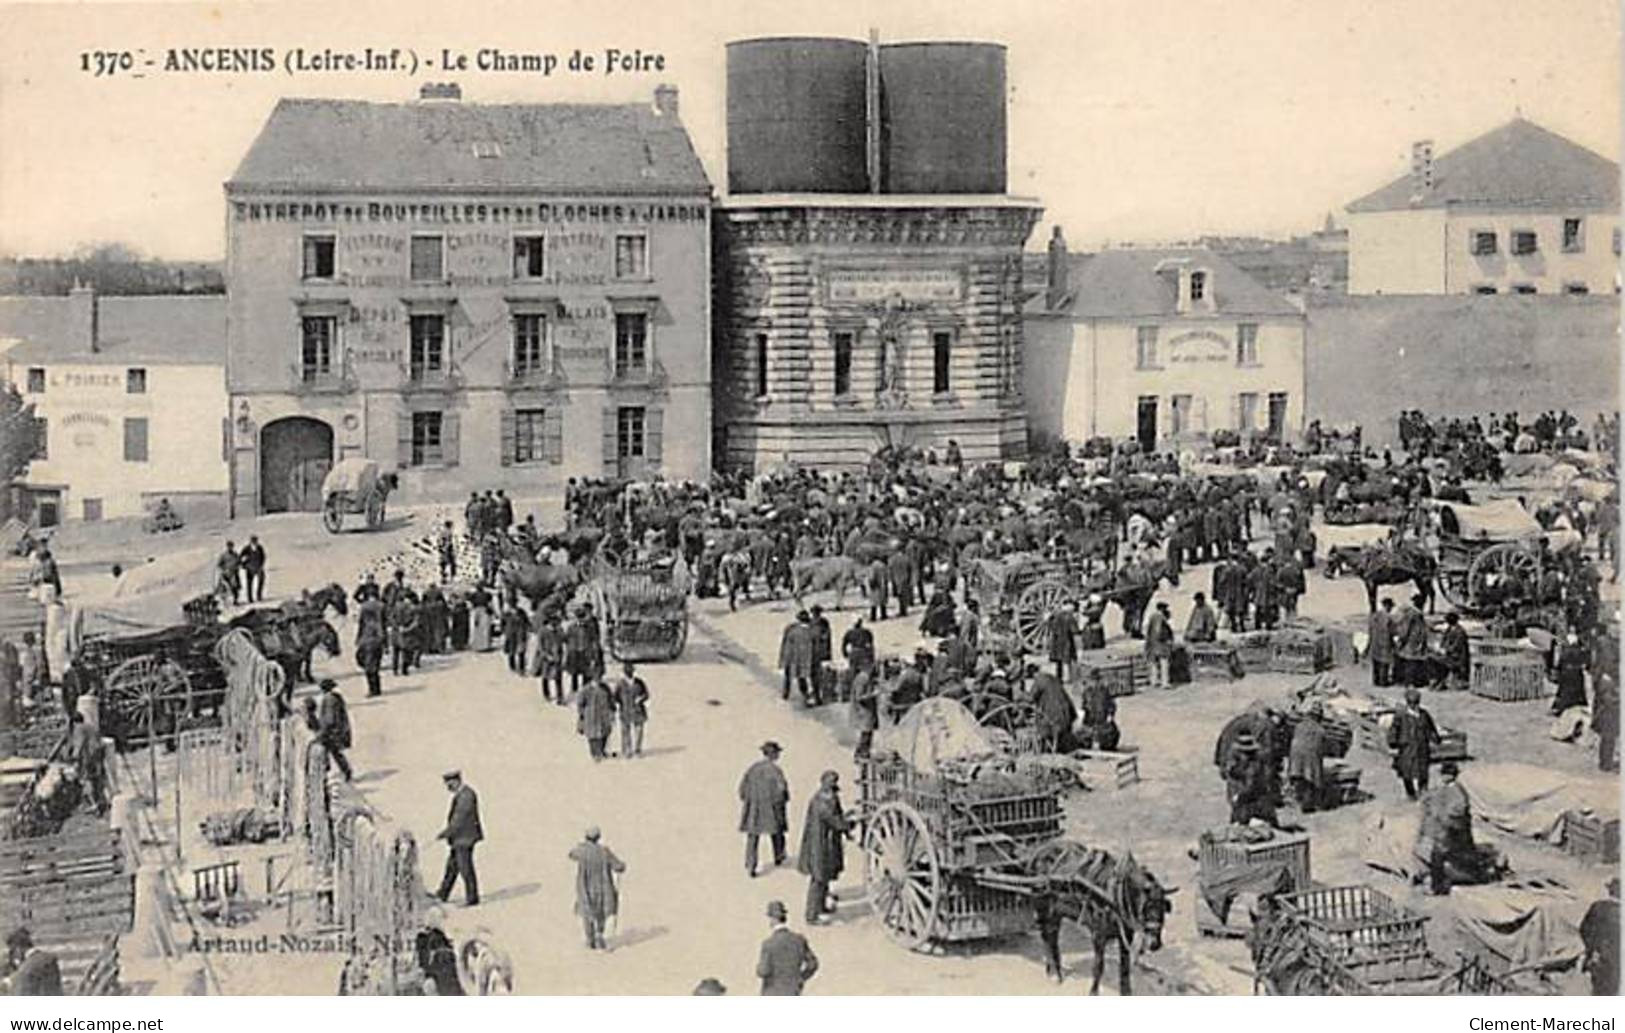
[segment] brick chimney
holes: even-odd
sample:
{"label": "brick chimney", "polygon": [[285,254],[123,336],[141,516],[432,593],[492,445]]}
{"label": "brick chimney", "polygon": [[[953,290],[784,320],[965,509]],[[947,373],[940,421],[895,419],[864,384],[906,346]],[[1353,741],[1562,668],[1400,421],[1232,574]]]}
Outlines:
{"label": "brick chimney", "polygon": [[1433,189],[1434,179],[1433,141],[1429,139],[1413,142],[1411,164],[1412,196],[1413,203],[1421,201]]}
{"label": "brick chimney", "polygon": [[679,91],[675,85],[663,83],[654,88],[654,108],[659,115],[675,119],[679,118]]}
{"label": "brick chimney", "polygon": [[99,351],[99,301],[94,286],[76,280],[68,295],[68,337],[73,348],[82,347],[92,352]]}
{"label": "brick chimney", "polygon": [[1047,270],[1045,308],[1049,311],[1056,311],[1064,304],[1068,283],[1068,250],[1062,228],[1058,225],[1053,227],[1047,250]]}

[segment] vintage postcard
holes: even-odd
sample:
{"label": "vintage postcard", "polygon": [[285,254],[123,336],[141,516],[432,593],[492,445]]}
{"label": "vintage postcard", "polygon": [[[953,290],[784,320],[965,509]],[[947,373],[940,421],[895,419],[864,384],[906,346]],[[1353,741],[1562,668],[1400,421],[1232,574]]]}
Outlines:
{"label": "vintage postcard", "polygon": [[0,808],[0,978],[11,995],[1612,995],[1619,991],[1619,412],[1621,71],[1618,4],[1237,0],[966,3],[336,3],[0,5]]}

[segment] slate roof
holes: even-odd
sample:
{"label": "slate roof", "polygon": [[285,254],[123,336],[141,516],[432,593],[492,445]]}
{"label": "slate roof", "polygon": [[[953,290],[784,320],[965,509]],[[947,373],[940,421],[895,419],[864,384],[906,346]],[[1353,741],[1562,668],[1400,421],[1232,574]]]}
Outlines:
{"label": "slate roof", "polygon": [[[226,298],[222,295],[190,295],[186,296],[104,296],[99,299],[98,329],[99,351],[91,352],[87,341],[70,339],[72,299],[62,296],[0,296],[0,346],[4,361],[17,365],[85,364],[126,365],[223,365],[225,360]],[[17,342],[4,349],[7,340]]]}
{"label": "slate roof", "polygon": [[685,129],[675,116],[658,114],[651,104],[470,104],[459,101],[388,103],[317,99],[285,99],[279,102],[227,185],[228,189],[297,189],[407,191],[535,190],[590,194],[667,195],[709,193],[712,188]]}
{"label": "slate roof", "polygon": [[1576,206],[1618,209],[1620,202],[1620,165],[1526,119],[1517,118],[1434,159],[1434,185],[1413,203],[1413,182],[1409,173],[1346,206],[1349,212],[1370,212],[1467,205],[1514,208]]}
{"label": "slate roof", "polygon": [[[1205,316],[1302,316],[1301,311],[1286,299],[1265,287],[1219,253],[1200,248],[1133,248],[1069,256],[1068,300],[1052,314],[1088,319],[1103,319],[1185,315],[1195,318]],[[1159,268],[1183,263],[1210,271],[1209,289],[1214,292],[1214,309],[1180,314],[1177,301],[1178,278],[1173,272],[1158,272]],[[1042,287],[1029,309],[1038,313],[1045,312]]]}

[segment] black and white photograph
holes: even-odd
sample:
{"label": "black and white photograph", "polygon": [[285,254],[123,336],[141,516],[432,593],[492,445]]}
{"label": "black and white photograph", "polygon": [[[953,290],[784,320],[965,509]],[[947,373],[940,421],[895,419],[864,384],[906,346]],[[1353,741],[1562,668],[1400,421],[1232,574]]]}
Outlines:
{"label": "black and white photograph", "polygon": [[[19,1017],[148,1015],[138,998],[519,996],[1130,997],[1465,997],[1438,1030],[1532,1014],[1594,1024],[1506,1028],[1611,1030],[1619,991],[1621,11],[1618,1],[1321,0],[715,3],[333,2],[0,4],[0,996],[121,997],[123,1011],[0,1008]],[[845,1022],[973,1025],[946,1003]],[[286,1028],[275,1006],[236,1013],[248,1029]],[[1325,1003],[1289,1014],[1369,1030]]]}

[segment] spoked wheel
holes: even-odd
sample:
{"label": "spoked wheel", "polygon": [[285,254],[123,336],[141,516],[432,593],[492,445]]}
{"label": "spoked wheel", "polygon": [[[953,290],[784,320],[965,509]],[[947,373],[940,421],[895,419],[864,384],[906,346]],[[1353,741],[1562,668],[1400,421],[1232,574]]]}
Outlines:
{"label": "spoked wheel", "polygon": [[1540,576],[1539,561],[1535,554],[1516,543],[1504,543],[1488,548],[1474,559],[1467,573],[1466,586],[1469,604],[1487,595],[1491,586],[1511,580],[1518,582],[1527,594],[1533,594]]}
{"label": "spoked wheel", "polygon": [[336,534],[342,529],[343,514],[338,505],[333,501],[329,501],[323,508],[323,525],[328,532]]}
{"label": "spoked wheel", "polygon": [[1049,637],[1047,622],[1051,614],[1074,599],[1074,592],[1069,586],[1055,579],[1043,579],[1024,589],[1017,600],[1015,608],[1016,631],[1023,647],[1028,652],[1042,655],[1047,652]]}
{"label": "spoked wheel", "polygon": [[873,910],[891,939],[914,951],[927,947],[935,930],[944,890],[942,868],[928,828],[916,809],[894,800],[881,805],[869,820],[864,839],[866,891]]}
{"label": "spoked wheel", "polygon": [[165,728],[173,714],[188,712],[191,704],[191,686],[185,671],[171,660],[148,655],[133,658],[122,663],[107,676],[102,698],[103,709],[112,719],[107,721],[108,730],[122,729],[126,738],[130,732],[146,733],[150,716],[153,729]]}
{"label": "spoked wheel", "polygon": [[1468,579],[1466,571],[1456,571],[1441,571],[1438,576],[1438,586],[1441,593],[1452,606],[1459,610],[1467,609],[1469,599],[1467,587]]}

